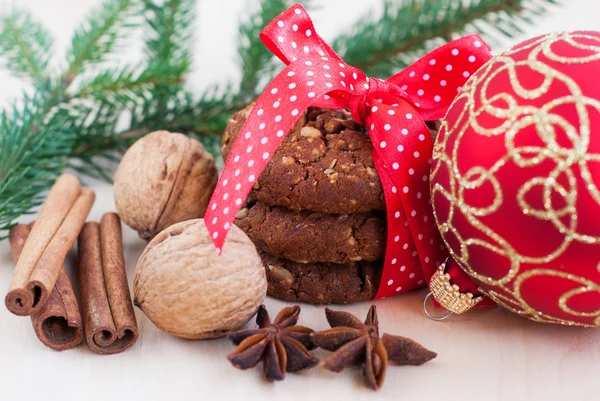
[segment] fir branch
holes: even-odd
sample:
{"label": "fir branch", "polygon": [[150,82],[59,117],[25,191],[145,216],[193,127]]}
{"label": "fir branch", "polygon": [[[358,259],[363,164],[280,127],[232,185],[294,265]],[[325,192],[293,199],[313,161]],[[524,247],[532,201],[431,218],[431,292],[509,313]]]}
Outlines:
{"label": "fir branch", "polygon": [[72,131],[78,133],[77,137],[70,155],[71,161],[70,166],[81,174],[111,182],[109,161],[116,165],[120,156],[132,142],[128,141],[117,132],[117,125],[121,116],[120,109],[124,106],[116,103],[88,104],[82,102],[70,107],[70,117],[65,126]]}
{"label": "fir branch", "polygon": [[[184,126],[190,124],[198,109],[189,95],[183,104],[178,98],[178,93],[182,93],[181,85],[191,64],[191,56],[188,49],[192,34],[192,23],[194,19],[196,0],[168,0],[160,4],[153,0],[143,0],[144,15],[148,29],[146,40],[147,67],[140,69],[121,67],[106,70],[80,83],[78,91],[71,96],[77,103],[72,109],[72,129],[80,133],[71,155],[73,167],[82,173],[110,181],[110,165],[117,161],[119,155],[141,136],[153,130],[161,129],[174,130],[183,128],[177,121],[181,121]],[[132,110],[132,126],[123,132],[118,132],[116,128],[122,110]],[[89,96],[100,103],[79,102]]]}
{"label": "fir branch", "polygon": [[333,48],[340,53],[346,62],[363,70],[369,75],[386,78],[407,66],[420,56],[456,36],[471,31],[479,32],[485,39],[495,41],[494,33],[506,36],[522,32],[522,26],[529,24],[545,10],[545,5],[556,4],[556,0],[473,0],[468,2],[452,0],[410,0],[403,2],[385,0],[383,15],[376,19],[372,13],[360,18],[350,31],[340,35],[332,43]]}
{"label": "fir branch", "polygon": [[100,8],[92,11],[86,21],[75,32],[71,42],[71,47],[67,55],[69,65],[65,78],[66,83],[70,83],[76,75],[82,71],[85,65],[98,63],[104,61],[107,55],[111,54],[115,49],[116,44],[125,36],[129,28],[135,26],[133,19],[136,13],[137,9],[135,0],[109,0],[104,2]]}
{"label": "fir branch", "polygon": [[121,97],[131,101],[133,96],[139,96],[143,92],[149,90],[159,85],[170,86],[180,84],[182,76],[186,70],[186,66],[179,64],[155,64],[148,68],[136,68],[128,66],[111,68],[103,71],[90,78],[82,81],[79,85],[79,90],[72,95],[73,98],[84,98],[91,97],[104,102],[112,99]]}
{"label": "fir branch", "polygon": [[247,20],[240,23],[238,34],[238,51],[242,72],[242,78],[239,91],[241,95],[249,101],[253,100],[260,92],[260,83],[264,81],[266,69],[267,71],[266,77],[271,77],[273,74],[271,62],[273,55],[262,43],[259,36],[260,32],[271,20],[291,6],[296,1],[288,0],[260,0],[260,7],[258,11],[250,15]]}
{"label": "fir branch", "polygon": [[183,133],[194,136],[202,142],[208,150],[216,156],[220,155],[220,145],[221,135],[231,114],[242,108],[245,104],[241,99],[232,96],[228,90],[215,87],[209,89],[198,99],[188,92],[180,92],[168,105],[167,109],[160,109],[151,94],[139,105],[132,105],[132,115],[128,128],[120,132],[116,130],[117,120],[109,118],[113,113],[111,108],[116,106],[105,105],[97,111],[84,104],[80,104],[73,108],[69,128],[79,134],[70,156],[78,161],[73,165],[81,173],[110,181],[105,168],[118,162],[118,156],[137,140],[148,133],[159,129]]}
{"label": "fir branch", "polygon": [[[165,120],[170,118],[178,120],[190,118],[193,114],[192,106],[181,105],[177,101],[177,95],[182,89],[181,85],[191,64],[191,56],[189,52],[189,42],[192,36],[192,24],[194,20],[196,0],[169,0],[158,3],[153,0],[143,0],[143,14],[149,31],[146,35],[146,43],[147,67],[140,69],[121,67],[104,71],[91,78],[80,83],[80,90],[72,96],[76,99],[91,97],[102,103],[95,105],[80,104],[73,109],[73,126],[80,134],[71,156],[76,161],[71,165],[82,173],[110,181],[107,166],[116,161],[119,155],[141,136],[153,130],[171,128],[165,125]],[[122,110],[132,110],[132,126],[124,132],[117,132],[116,126]],[[142,121],[133,121],[137,117]]]}
{"label": "fir branch", "polygon": [[145,11],[145,20],[150,30],[147,34],[145,51],[150,64],[157,62],[163,64],[168,62],[185,66],[186,72],[191,63],[191,58],[189,50],[190,46],[190,42],[193,36],[193,22],[195,19],[196,0],[166,0],[160,3],[164,4],[157,4],[155,0],[143,0]]}
{"label": "fir branch", "polygon": [[161,129],[193,135],[206,145],[208,149],[217,156],[220,149],[213,147],[215,137],[220,137],[231,115],[245,106],[246,102],[238,96],[233,94],[230,89],[216,86],[205,91],[199,99],[184,90],[171,100],[166,109],[160,109],[152,99],[145,102],[134,110],[129,129],[123,134],[127,137],[137,132],[142,135],[157,129]]}
{"label": "fir branch", "polygon": [[16,218],[31,211],[42,202],[43,198],[40,193],[49,188],[66,166],[66,158],[70,153],[75,141],[75,133],[64,128],[65,114],[57,111],[49,120],[43,111],[49,102],[48,91],[43,91],[31,98],[26,95],[21,107],[15,105],[9,110],[1,112],[0,117],[0,238],[4,237]]}
{"label": "fir branch", "polygon": [[50,53],[53,42],[52,37],[48,31],[27,12],[22,10],[12,10],[14,11],[0,17],[0,54],[5,57],[5,64],[7,68],[17,75],[29,78],[34,81],[38,81],[44,78],[45,70],[50,59]]}
{"label": "fir branch", "polygon": [[173,84],[157,84],[151,91],[155,108],[158,113],[166,113],[169,104],[178,93],[183,90],[183,82],[192,62],[189,50],[193,34],[193,23],[195,16],[196,0],[164,0],[161,4],[157,4],[155,0],[143,0],[145,9],[145,20],[149,31],[146,36],[146,46],[145,50],[150,67],[163,65],[170,65],[178,70],[177,76],[178,82]]}

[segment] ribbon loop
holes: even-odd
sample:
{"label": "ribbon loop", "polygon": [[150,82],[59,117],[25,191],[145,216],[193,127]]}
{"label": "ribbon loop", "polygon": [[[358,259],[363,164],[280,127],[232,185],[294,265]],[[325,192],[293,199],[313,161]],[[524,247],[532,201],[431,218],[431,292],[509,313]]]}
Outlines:
{"label": "ribbon loop", "polygon": [[297,4],[285,11],[266,26],[260,34],[260,38],[268,49],[285,64],[289,64],[299,59],[305,59],[308,57],[323,57],[332,58],[338,61],[343,61],[333,50],[320,36],[316,34],[313,23],[305,9],[301,5]]}
{"label": "ribbon loop", "polygon": [[492,57],[492,51],[478,35],[467,35],[439,47],[424,56],[405,69],[391,77],[388,81],[398,86],[407,93],[422,118],[427,121],[442,119],[456,96],[460,91],[470,76]]}
{"label": "ribbon loop", "polygon": [[380,298],[423,286],[447,257],[447,253],[435,224],[429,196],[429,173],[433,143],[425,121],[442,117],[466,79],[491,57],[490,50],[477,35],[472,35],[454,41],[437,49],[386,81],[368,77],[360,70],[345,63],[317,33],[306,11],[298,3],[270,22],[260,35],[267,47],[287,65],[258,98],[231,151],[204,218],[219,253],[222,249],[226,235],[250,190],[299,116],[310,106],[340,109],[348,108],[356,121],[367,127],[373,146],[373,159],[384,191],[387,215],[387,246],[380,286],[376,297]]}

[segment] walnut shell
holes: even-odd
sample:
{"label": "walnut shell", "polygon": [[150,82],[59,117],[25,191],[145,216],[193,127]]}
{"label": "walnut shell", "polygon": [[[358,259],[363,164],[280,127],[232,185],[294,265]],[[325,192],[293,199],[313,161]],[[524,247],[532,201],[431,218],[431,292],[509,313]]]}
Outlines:
{"label": "walnut shell", "polygon": [[115,176],[114,193],[117,211],[124,222],[137,231],[142,238],[150,239],[166,228],[179,222],[202,217],[218,180],[218,173],[212,155],[206,151],[201,143],[182,134],[163,131],[157,131],[144,136],[128,149],[119,165]]}
{"label": "walnut shell", "polygon": [[176,336],[188,339],[205,339],[218,337],[244,326],[255,314],[266,296],[267,286],[265,270],[255,247],[247,236],[236,226],[231,226],[221,257],[217,254],[203,220],[198,219],[175,224],[157,235],[147,246],[136,266],[134,276],[134,302],[158,328]]}

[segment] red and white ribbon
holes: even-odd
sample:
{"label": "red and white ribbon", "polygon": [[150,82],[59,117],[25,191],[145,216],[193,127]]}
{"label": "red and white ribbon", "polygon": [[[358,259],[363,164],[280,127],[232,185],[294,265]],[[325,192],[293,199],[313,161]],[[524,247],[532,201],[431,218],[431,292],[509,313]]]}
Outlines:
{"label": "red and white ribbon", "polygon": [[311,20],[303,6],[295,5],[270,22],[261,33],[261,39],[270,50],[287,65],[258,98],[231,151],[204,218],[217,250],[221,253],[227,233],[252,187],[299,116],[310,106],[338,109],[347,107],[355,120],[368,128],[373,145],[373,158],[385,195],[387,215],[387,246],[381,282],[376,298],[381,298],[423,286],[448,255],[435,224],[429,194],[429,175],[433,142],[425,122],[442,118],[467,78],[491,58],[491,50],[478,35],[470,35],[451,42],[435,50],[386,81],[368,77],[358,69],[346,64],[316,33]]}

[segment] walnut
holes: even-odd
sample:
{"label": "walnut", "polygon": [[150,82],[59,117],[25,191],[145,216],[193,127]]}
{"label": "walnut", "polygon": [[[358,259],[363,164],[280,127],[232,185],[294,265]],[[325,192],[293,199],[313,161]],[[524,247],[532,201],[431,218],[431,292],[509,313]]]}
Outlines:
{"label": "walnut", "polygon": [[157,235],[148,245],[137,264],[134,275],[134,289],[135,303],[158,328],[176,336],[188,339],[205,339],[218,337],[244,326],[255,314],[266,296],[267,284],[265,270],[255,247],[247,236],[236,226],[231,226],[221,257],[217,254],[203,220],[197,219],[176,224]]}
{"label": "walnut", "polygon": [[116,172],[114,190],[116,207],[121,218],[125,223],[137,231],[142,238],[149,239],[173,224],[203,216],[206,208],[218,179],[218,174],[213,158],[198,141],[181,134],[164,131],[156,131],[145,136],[136,142],[125,154]]}

